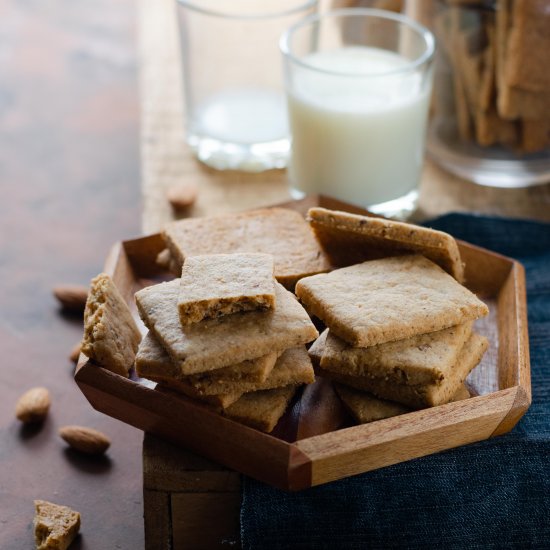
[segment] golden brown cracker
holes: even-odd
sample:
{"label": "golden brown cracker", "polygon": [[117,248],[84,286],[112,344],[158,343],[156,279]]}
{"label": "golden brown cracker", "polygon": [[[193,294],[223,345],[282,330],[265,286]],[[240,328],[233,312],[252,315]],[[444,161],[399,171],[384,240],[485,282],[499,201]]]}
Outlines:
{"label": "golden brown cracker", "polygon": [[431,261],[419,255],[409,255],[370,261],[303,279],[297,284],[296,293],[311,314],[320,318],[338,336],[353,346],[366,347],[443,329],[473,320],[488,313],[488,307],[472,293]]}
{"label": "golden brown cracker", "polygon": [[115,373],[126,377],[134,362],[136,352],[141,339],[141,334],[125,301],[110,276],[103,273],[92,279],[84,313],[84,333],[81,350],[84,354],[103,367]]}
{"label": "golden brown cracker", "polygon": [[270,208],[203,218],[190,218],[169,223],[165,228],[163,236],[174,260],[182,267],[185,257],[209,254],[247,252],[272,254],[274,261],[274,276],[286,287],[292,290],[297,280],[302,277],[329,270],[331,265],[316,240],[309,226],[298,212],[281,208]]}
{"label": "golden brown cracker", "polygon": [[362,262],[366,260],[411,253],[421,254],[436,263],[460,282],[464,280],[464,268],[457,243],[451,235],[443,232],[406,223],[315,207],[308,210],[308,220],[322,245],[335,265],[344,266]]}

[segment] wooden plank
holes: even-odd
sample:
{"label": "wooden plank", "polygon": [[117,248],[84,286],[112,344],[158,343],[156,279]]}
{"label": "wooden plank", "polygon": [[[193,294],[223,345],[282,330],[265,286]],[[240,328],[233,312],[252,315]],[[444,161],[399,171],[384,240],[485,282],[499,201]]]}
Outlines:
{"label": "wooden plank", "polygon": [[515,400],[507,415],[496,428],[492,435],[496,436],[510,431],[525,413],[531,404],[531,383],[528,326],[527,320],[525,274],[524,267],[516,263],[499,294],[498,307],[503,313],[499,318],[498,329],[501,342],[498,361],[501,366],[499,370],[501,387],[508,387],[514,384],[518,384],[518,392]]}
{"label": "wooden plank", "polygon": [[[165,548],[166,541],[170,539],[171,548],[175,550],[210,548],[239,548],[240,475],[218,464],[154,436],[146,432],[143,444],[143,473],[145,501],[144,511],[147,541],[161,541],[159,548]],[[170,537],[164,534],[168,528]]]}
{"label": "wooden plank", "polygon": [[239,491],[230,493],[176,493],[171,496],[173,536],[174,550],[199,550],[240,549],[240,529],[239,520],[241,500]]}
{"label": "wooden plank", "polygon": [[499,370],[501,378],[501,387],[508,387],[514,385],[521,385],[527,393],[531,394],[527,319],[525,277],[524,268],[516,262],[507,279],[500,290],[498,297],[498,307],[503,313],[498,318],[498,329],[502,343],[499,347],[499,363],[503,367]]}
{"label": "wooden plank", "polygon": [[159,491],[144,489],[143,493],[144,507],[145,550],[172,550],[172,520],[170,494],[169,492]]}
{"label": "wooden plank", "polygon": [[206,492],[227,493],[240,491],[240,474],[182,448],[160,439],[150,434],[145,434],[143,446],[143,482],[145,488],[158,491],[199,493]]}

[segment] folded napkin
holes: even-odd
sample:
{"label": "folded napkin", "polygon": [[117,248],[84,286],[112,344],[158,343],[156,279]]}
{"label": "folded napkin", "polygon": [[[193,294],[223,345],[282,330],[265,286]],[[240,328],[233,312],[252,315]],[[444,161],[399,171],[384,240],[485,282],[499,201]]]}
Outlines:
{"label": "folded napkin", "polygon": [[430,227],[449,232],[458,238],[517,259],[522,262],[526,269],[533,401],[530,409],[512,432],[500,437],[392,466],[297,493],[286,493],[249,478],[243,479],[243,499],[241,511],[241,533],[243,549],[339,549],[439,548],[450,549],[479,548],[550,548],[550,224],[458,214],[451,214],[427,223]]}

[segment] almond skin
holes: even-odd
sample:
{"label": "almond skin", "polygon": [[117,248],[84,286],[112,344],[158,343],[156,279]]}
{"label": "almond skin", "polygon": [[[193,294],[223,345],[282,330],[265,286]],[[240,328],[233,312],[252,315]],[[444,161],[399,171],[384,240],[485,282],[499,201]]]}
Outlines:
{"label": "almond skin", "polygon": [[71,425],[60,428],[59,433],[60,437],[66,441],[69,445],[71,447],[83,453],[90,454],[103,454],[109,447],[111,442],[107,436],[97,430],[80,426]]}
{"label": "almond skin", "polygon": [[29,390],[22,395],[17,402],[15,412],[17,418],[24,423],[35,423],[44,421],[48,413],[51,403],[50,394],[47,388],[41,387],[36,387]]}
{"label": "almond skin", "polygon": [[189,207],[196,201],[198,193],[198,186],[194,183],[178,183],[170,186],[167,191],[167,198],[174,209],[184,209]]}
{"label": "almond skin", "polygon": [[77,363],[81,352],[81,342],[78,342],[72,349],[70,353],[69,358],[73,363]]}
{"label": "almond skin", "polygon": [[88,287],[77,285],[60,285],[53,288],[53,293],[56,298],[64,309],[68,311],[79,312],[83,312],[85,307],[88,294]]}

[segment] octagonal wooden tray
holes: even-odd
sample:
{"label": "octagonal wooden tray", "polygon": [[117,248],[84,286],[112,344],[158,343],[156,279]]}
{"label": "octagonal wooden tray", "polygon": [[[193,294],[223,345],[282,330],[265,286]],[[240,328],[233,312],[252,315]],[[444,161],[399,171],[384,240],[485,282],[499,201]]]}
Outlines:
{"label": "octagonal wooden tray", "polygon": [[[296,398],[271,435],[266,434],[228,419],[176,393],[155,388],[154,383],[133,376],[128,379],[94,365],[81,355],[75,374],[76,382],[93,407],[102,412],[148,432],[158,435],[243,473],[283,489],[298,490],[499,435],[511,430],[530,405],[531,397],[524,270],[517,261],[465,243],[458,243],[466,266],[467,286],[489,304],[491,314],[476,323],[476,330],[489,338],[490,346],[481,363],[468,377],[467,384],[472,396],[466,400],[410,413],[364,425],[353,425],[334,393],[330,382],[319,379]],[[132,294],[140,288],[171,277],[156,265],[155,258],[164,246],[160,234],[119,242],[111,249],[104,270],[111,275],[138,319]],[[310,197],[283,205],[304,213],[313,205],[361,213],[365,211],[324,197]]]}

